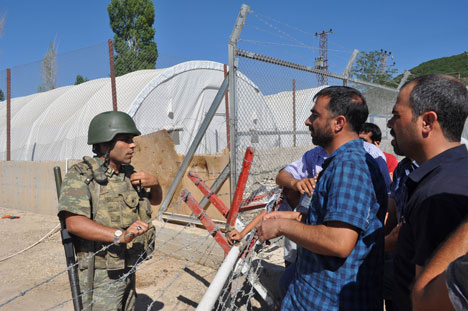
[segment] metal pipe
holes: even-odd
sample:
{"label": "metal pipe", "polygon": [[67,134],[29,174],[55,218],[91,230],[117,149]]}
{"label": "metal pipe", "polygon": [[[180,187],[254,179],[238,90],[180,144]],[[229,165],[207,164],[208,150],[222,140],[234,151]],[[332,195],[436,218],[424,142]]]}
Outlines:
{"label": "metal pipe", "polygon": [[348,82],[348,79],[354,63],[356,59],[358,54],[359,54],[359,50],[355,49],[354,49],[352,54],[350,58],[344,71],[343,75],[345,78],[343,81],[343,86],[347,86]]}
{"label": "metal pipe", "polygon": [[[217,194],[222,186],[229,176],[230,172],[230,164],[228,163],[212,185],[210,189],[211,192]],[[203,198],[200,202],[200,204],[205,211],[210,201],[207,197],[203,197]]]}
{"label": "metal pipe", "polygon": [[[236,51],[236,55],[247,58],[262,61],[268,63],[274,64],[285,67],[322,75],[327,76],[333,78],[344,80],[346,77],[326,71],[314,68],[315,67],[306,66],[263,55],[238,49]],[[395,92],[397,92],[396,89],[369,82],[350,78],[346,79],[350,82],[378,88]]]}
{"label": "metal pipe", "polygon": [[211,310],[216,302],[223,288],[225,283],[234,267],[240,253],[239,247],[233,246],[224,260],[222,264],[211,283],[202,299],[198,305],[195,311],[200,311]]}
{"label": "metal pipe", "polygon": [[255,149],[249,146],[246,150],[243,163],[242,171],[239,177],[238,183],[235,192],[231,205],[227,219],[227,225],[228,229],[233,227],[239,211],[240,205],[245,187],[249,174],[251,164],[253,160]]}
{"label": "metal pipe", "polygon": [[182,163],[161,205],[159,212],[159,219],[162,220],[162,214],[167,211],[169,204],[173,197],[176,189],[183,177],[204,135],[216,112],[223,98],[223,96],[226,91],[228,86],[228,82],[229,78],[225,78],[217,94],[216,95],[210,108],[206,114],[204,119],[189,149],[186,154]]}
{"label": "metal pipe", "polygon": [[216,225],[212,220],[188,191],[183,190],[180,195],[182,199],[189,207],[197,218],[201,221],[203,225],[221,247],[224,250],[225,254],[228,254],[230,247],[224,236]]}
{"label": "metal pipe", "polygon": [[[225,113],[226,127],[226,131],[227,147],[229,151],[230,149],[230,135],[229,108],[229,95],[227,91],[225,94]],[[226,78],[228,74],[227,66],[225,63],[223,67],[224,71],[224,78]]]}
{"label": "metal pipe", "polygon": [[397,88],[397,90],[400,90],[401,88],[406,82],[408,78],[411,73],[410,71],[406,70],[404,70],[402,79],[401,80]]}
{"label": "metal pipe", "polygon": [[231,165],[230,186],[230,195],[232,200],[235,191],[237,168],[237,162],[236,127],[235,119],[237,115],[237,102],[236,96],[237,88],[236,84],[237,72],[237,44],[241,32],[250,9],[248,5],[243,4],[238,16],[228,44],[229,60],[229,91],[230,113],[229,117],[230,131],[230,161]]}
{"label": "metal pipe", "polygon": [[[189,172],[188,174],[188,178],[192,180],[192,182],[196,185],[206,198],[208,198],[210,202],[214,205],[223,216],[226,217],[229,211],[224,204],[215,193],[213,193],[203,180],[193,172]],[[206,209],[201,208],[204,210]]]}

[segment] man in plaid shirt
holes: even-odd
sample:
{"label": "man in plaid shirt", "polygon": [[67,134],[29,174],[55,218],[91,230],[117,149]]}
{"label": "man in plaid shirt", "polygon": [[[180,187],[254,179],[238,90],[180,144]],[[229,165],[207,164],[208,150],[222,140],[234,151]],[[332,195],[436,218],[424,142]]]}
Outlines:
{"label": "man in plaid shirt", "polygon": [[386,210],[387,194],[384,179],[375,160],[364,150],[363,141],[359,139],[358,132],[368,116],[368,110],[365,100],[359,91],[348,87],[334,86],[323,89],[314,96],[315,103],[311,116],[305,121],[311,132],[313,144],[323,147],[329,156],[323,165],[323,170],[319,176],[308,212],[303,214],[296,212],[274,212],[266,215],[259,229],[260,242],[282,235],[299,244],[295,275],[282,304],[282,310],[382,310],[383,232],[383,223]]}

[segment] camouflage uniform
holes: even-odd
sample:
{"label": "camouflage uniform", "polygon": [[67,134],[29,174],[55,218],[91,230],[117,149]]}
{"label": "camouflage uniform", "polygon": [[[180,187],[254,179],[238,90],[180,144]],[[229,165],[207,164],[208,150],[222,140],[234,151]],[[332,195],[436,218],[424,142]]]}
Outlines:
{"label": "camouflage uniform", "polygon": [[[105,226],[124,230],[137,220],[148,221],[151,217],[151,206],[148,199],[149,194],[143,189],[136,189],[130,182],[130,177],[134,170],[131,165],[122,165],[118,174],[109,166],[104,173],[107,178],[106,182],[98,183],[101,179],[95,178],[96,171],[103,163],[102,159],[85,157],[83,161],[71,167],[63,183],[58,208],[60,217],[60,212],[65,211],[78,215],[83,215]],[[145,251],[152,251],[154,243],[154,227],[150,225],[150,228],[146,234],[137,237],[129,244],[113,244],[106,250],[98,253],[90,259],[84,258],[112,243],[94,242],[77,237],[73,238],[78,262],[80,290],[83,295],[83,308],[92,303],[92,310],[133,310],[135,299],[135,276],[133,272],[123,279],[124,274],[128,273],[134,264],[148,255]],[[92,278],[94,280],[92,289],[90,288],[88,280]],[[88,295],[90,290],[92,290],[92,295]],[[87,269],[94,265],[94,269]]]}

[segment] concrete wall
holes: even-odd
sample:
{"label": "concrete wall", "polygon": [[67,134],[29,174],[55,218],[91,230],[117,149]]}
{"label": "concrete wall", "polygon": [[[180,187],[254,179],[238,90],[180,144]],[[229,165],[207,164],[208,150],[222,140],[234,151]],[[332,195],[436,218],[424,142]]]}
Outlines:
{"label": "concrete wall", "polygon": [[[5,207],[52,215],[56,214],[57,198],[53,168],[60,165],[62,172],[64,176],[66,161],[54,162],[9,161],[0,161],[0,181],[1,185],[0,192],[0,206]],[[69,161],[67,165],[71,165],[77,161]]]}
{"label": "concrete wall", "polygon": [[[55,215],[57,208],[57,196],[53,168],[60,165],[63,178],[66,172],[66,165],[70,167],[79,160],[66,161],[52,162],[14,161],[0,161],[0,206],[10,208],[51,215]],[[145,171],[157,177],[163,189],[163,195],[166,194],[179,167],[183,160],[183,156],[176,154],[172,140],[165,130],[135,138],[137,145],[132,163],[137,171]],[[210,187],[229,160],[228,152],[216,155],[199,155],[195,156],[188,170],[195,171]],[[202,198],[202,194],[192,181],[185,176],[177,189],[168,212],[183,215],[191,215],[191,211],[187,205],[181,201],[179,194],[182,189],[188,189],[199,203]],[[220,197],[229,209],[229,181],[226,181],[220,191]],[[214,206],[210,206],[207,211],[208,215],[214,219],[225,220]],[[160,206],[153,206],[153,215],[157,214]]]}

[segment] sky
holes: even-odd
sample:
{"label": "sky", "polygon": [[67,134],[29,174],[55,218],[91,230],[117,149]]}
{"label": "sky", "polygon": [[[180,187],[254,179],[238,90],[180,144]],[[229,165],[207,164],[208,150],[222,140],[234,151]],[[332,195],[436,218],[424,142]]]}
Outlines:
{"label": "sky", "polygon": [[[392,52],[398,73],[434,58],[455,55],[467,51],[468,20],[466,16],[468,1],[463,0],[455,1],[416,0],[410,1],[339,1],[291,0],[287,1],[269,0],[154,0],[155,10],[155,39],[160,55],[170,55],[183,60],[208,60],[228,63],[228,41],[242,3],[248,4],[252,11],[247,18],[246,25],[241,35],[240,45],[258,49],[263,53],[270,53],[265,47],[276,48],[275,57],[311,65],[318,52],[318,41],[313,33],[333,29],[328,41],[330,70],[341,74],[353,50],[367,51],[384,49]],[[59,55],[93,46],[103,46],[106,41],[114,36],[109,24],[107,9],[110,0],[82,0],[78,1],[48,0],[0,0],[0,16],[6,14],[3,34],[0,38],[0,75],[8,68],[19,68],[25,64],[37,63],[43,58],[49,47],[49,42],[55,40]],[[85,56],[86,62],[92,64],[95,58]]]}

